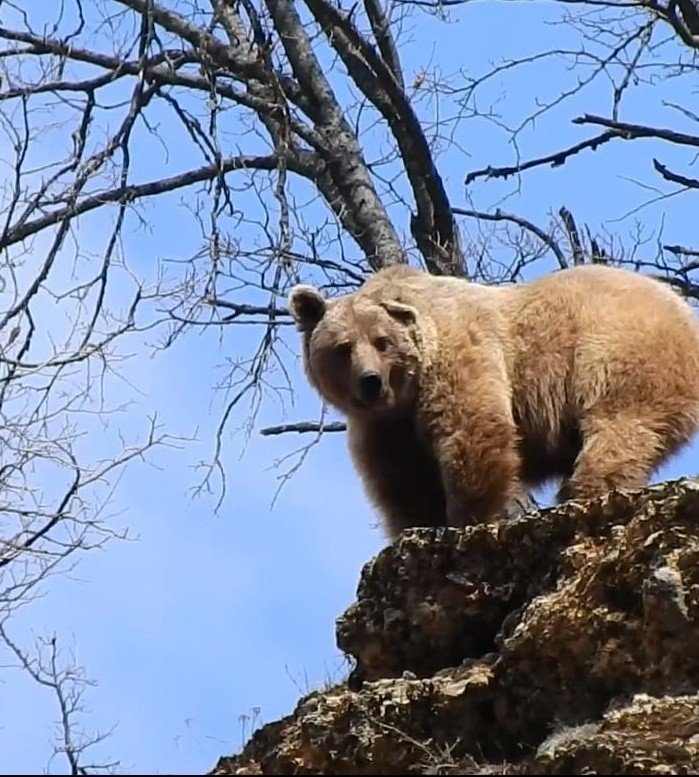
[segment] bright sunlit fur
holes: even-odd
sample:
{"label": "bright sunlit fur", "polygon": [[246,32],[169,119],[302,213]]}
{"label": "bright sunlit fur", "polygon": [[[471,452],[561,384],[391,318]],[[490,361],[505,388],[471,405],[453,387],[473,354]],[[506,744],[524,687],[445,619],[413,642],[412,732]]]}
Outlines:
{"label": "bright sunlit fur", "polygon": [[[317,392],[347,416],[351,454],[371,499],[379,507],[391,536],[409,526],[458,525],[495,518],[519,484],[534,486],[554,477],[563,479],[559,499],[587,499],[616,488],[642,486],[659,464],[691,438],[699,423],[699,328],[688,305],[662,283],[629,271],[596,265],[560,271],[530,283],[491,288],[452,278],[439,278],[402,266],[384,270],[371,277],[356,293],[328,302],[313,287],[297,286],[290,295],[290,310],[303,334],[305,370]],[[358,380],[369,371],[380,376],[381,391],[375,402],[364,403],[357,392]]]}

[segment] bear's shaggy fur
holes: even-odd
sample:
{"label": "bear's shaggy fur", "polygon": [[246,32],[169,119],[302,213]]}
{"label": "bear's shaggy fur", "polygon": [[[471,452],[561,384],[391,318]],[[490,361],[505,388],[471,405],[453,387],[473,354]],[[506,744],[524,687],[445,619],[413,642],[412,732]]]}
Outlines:
{"label": "bear's shaggy fur", "polygon": [[699,328],[688,305],[662,283],[629,271],[599,265],[574,267],[519,286],[489,287],[458,279],[434,277],[404,266],[379,271],[352,294],[327,302],[313,286],[295,286],[289,298],[290,311],[303,335],[305,369],[309,380],[323,398],[347,416],[350,451],[370,496],[379,509],[391,536],[410,526],[461,525],[495,518],[518,488],[535,486],[550,478],[563,478],[559,499],[594,497],[614,488],[642,486],[661,462],[689,440],[699,424]]}

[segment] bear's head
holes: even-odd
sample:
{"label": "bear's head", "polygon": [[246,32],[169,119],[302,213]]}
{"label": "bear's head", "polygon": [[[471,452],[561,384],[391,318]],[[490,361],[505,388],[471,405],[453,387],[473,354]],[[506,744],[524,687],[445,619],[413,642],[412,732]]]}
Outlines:
{"label": "bear's head", "polygon": [[325,400],[348,416],[371,416],[400,414],[408,411],[416,398],[420,362],[418,322],[416,309],[399,301],[374,298],[358,292],[335,300],[326,300],[315,287],[300,285],[293,288],[289,297],[290,312],[303,336],[305,370],[310,382]]}

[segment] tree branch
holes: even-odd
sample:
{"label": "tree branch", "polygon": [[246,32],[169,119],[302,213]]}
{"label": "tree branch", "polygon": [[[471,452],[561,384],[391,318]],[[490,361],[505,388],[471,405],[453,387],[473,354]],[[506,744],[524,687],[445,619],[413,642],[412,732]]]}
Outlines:
{"label": "tree branch", "polygon": [[463,275],[463,259],[459,243],[458,233],[444,185],[434,163],[427,139],[404,91],[387,64],[359,32],[348,15],[326,0],[304,0],[346,66],[350,77],[386,120],[397,142],[416,202],[417,214],[411,218],[411,231],[430,271],[442,275]]}
{"label": "tree branch", "polygon": [[684,297],[692,299],[699,300],[699,284],[693,282],[682,278],[657,274],[653,274],[652,277],[662,282],[670,285],[677,289]]}
{"label": "tree branch", "polygon": [[[125,61],[116,56],[111,56],[83,48],[71,46],[55,38],[45,38],[29,33],[0,28],[0,38],[30,42],[34,54],[52,54],[110,70],[109,74],[94,80],[100,86],[103,79],[107,83],[124,75],[140,76],[141,71],[147,83],[165,86],[176,86],[210,94],[212,90],[211,80],[191,73],[178,73],[177,68],[189,63],[198,61],[198,55],[187,53],[166,57],[162,55],[146,60],[142,69],[139,61]],[[262,117],[279,112],[279,105],[261,98],[253,92],[241,90],[218,80],[215,89],[218,95],[250,108]],[[293,130],[312,147],[323,146],[323,141],[310,128],[291,118]],[[302,108],[306,102],[297,85],[291,88],[291,79],[280,77],[286,96]],[[24,89],[14,89],[0,95],[0,100],[50,91],[44,84]],[[90,82],[78,82],[73,84],[59,83],[61,90],[84,90],[90,86]]]}
{"label": "tree branch", "polygon": [[400,89],[404,89],[404,79],[399,55],[390,27],[389,21],[381,4],[381,0],[364,0],[364,6],[368,17],[380,52]]}
{"label": "tree branch", "polygon": [[265,0],[267,6],[297,80],[308,96],[313,109],[313,118],[317,128],[324,138],[326,151],[322,154],[328,171],[346,206],[351,210],[356,231],[352,235],[364,251],[371,266],[375,269],[406,261],[396,232],[381,201],[376,192],[359,144],[345,118],[329,83],[322,70],[300,18],[291,0]]}
{"label": "tree branch", "polygon": [[[663,249],[677,256],[690,256],[699,257],[699,250],[687,248],[679,245],[662,245]],[[684,265],[683,268],[685,270],[688,268]],[[691,269],[697,269],[693,265]]]}
{"label": "tree branch", "polygon": [[225,300],[209,298],[205,301],[213,307],[227,309],[233,311],[222,320],[227,321],[234,320],[240,316],[246,315],[251,316],[261,316],[274,319],[280,316],[289,317],[290,313],[286,308],[274,307],[270,305],[262,306],[232,302]]}
{"label": "tree branch", "polygon": [[699,180],[694,178],[689,178],[673,172],[671,171],[664,165],[654,158],[653,163],[655,170],[660,173],[665,180],[690,188],[699,188]]}
{"label": "tree branch", "polygon": [[696,4],[693,0],[677,0],[677,5],[680,7],[683,19],[690,34],[694,36],[699,36],[699,10]]}
{"label": "tree branch", "polygon": [[490,213],[479,211],[454,207],[452,211],[456,214],[491,221],[507,221],[513,223],[535,235],[541,241],[554,253],[561,269],[566,269],[569,265],[564,253],[553,238],[536,225],[524,218],[518,215],[505,213],[498,208],[494,213]]}
{"label": "tree branch", "polygon": [[574,265],[581,265],[585,263],[585,256],[582,244],[576,223],[572,214],[564,205],[559,209],[559,214],[562,220],[569,239],[572,251]]}
{"label": "tree branch", "polygon": [[543,165],[549,164],[553,167],[561,166],[572,156],[588,148],[594,151],[599,146],[618,136],[615,132],[607,131],[559,152],[508,167],[489,167],[468,173],[465,180],[466,186],[481,177],[490,178],[506,178],[512,175]]}
{"label": "tree branch", "polygon": [[153,196],[212,179],[219,175],[235,170],[274,170],[279,162],[275,155],[269,156],[248,156],[232,157],[222,160],[220,165],[214,164],[205,166],[170,177],[146,183],[123,186],[86,196],[74,204],[53,211],[41,217],[14,227],[9,227],[0,238],[0,248],[5,248],[60,222],[69,217],[73,218],[100,207],[108,203],[118,202],[129,203],[141,198]]}
{"label": "tree branch", "polygon": [[316,422],[300,422],[296,423],[286,424],[260,429],[260,434],[264,436],[276,435],[290,432],[303,433],[315,433],[338,432],[346,431],[347,427],[345,423],[341,422],[333,422],[326,424],[320,424]]}
{"label": "tree branch", "polygon": [[115,0],[120,4],[128,7],[140,15],[151,14],[155,23],[192,45],[195,50],[201,52],[221,67],[229,69],[234,76],[244,82],[253,79],[264,81],[266,77],[264,65],[259,60],[240,56],[237,50],[229,46],[204,29],[187,21],[181,14],[164,7],[152,0]]}
{"label": "tree branch", "polygon": [[682,133],[667,129],[615,121],[603,117],[586,114],[571,120],[576,124],[593,124],[607,127],[616,134],[624,139],[645,138],[659,138],[677,144],[699,147],[699,136]]}

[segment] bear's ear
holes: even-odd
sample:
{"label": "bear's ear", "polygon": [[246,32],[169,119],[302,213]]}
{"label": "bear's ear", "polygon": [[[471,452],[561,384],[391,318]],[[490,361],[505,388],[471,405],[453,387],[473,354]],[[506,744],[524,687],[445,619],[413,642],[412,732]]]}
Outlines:
{"label": "bear's ear", "polygon": [[291,289],[288,300],[288,304],[291,315],[301,331],[312,331],[323,317],[326,310],[326,301],[317,289],[307,285],[298,285]]}
{"label": "bear's ear", "polygon": [[413,307],[397,301],[391,300],[381,301],[380,304],[390,315],[400,323],[407,326],[414,325],[417,320],[417,310]]}

